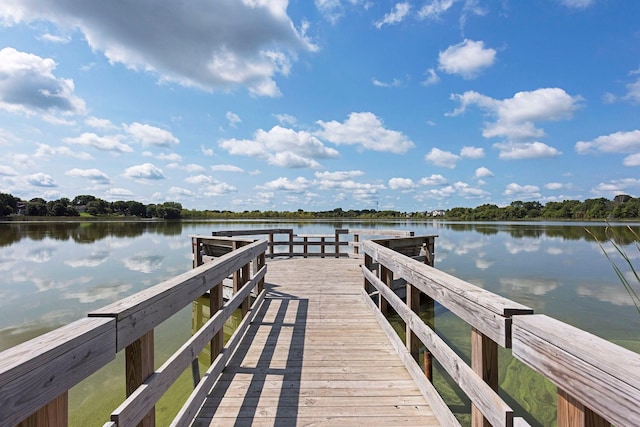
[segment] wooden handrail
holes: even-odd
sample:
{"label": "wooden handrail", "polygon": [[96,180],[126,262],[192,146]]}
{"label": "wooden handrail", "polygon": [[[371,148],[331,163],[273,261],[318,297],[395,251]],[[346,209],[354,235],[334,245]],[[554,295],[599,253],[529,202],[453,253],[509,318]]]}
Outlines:
{"label": "wooden handrail", "polygon": [[208,263],[174,277],[150,288],[89,313],[89,317],[114,317],[117,321],[117,351],[121,350],[135,341],[208,291],[227,277],[266,251],[267,241],[256,241],[233,252],[227,254],[217,259],[212,263]]}
{"label": "wooden handrail", "polygon": [[[434,356],[472,401],[472,424],[510,426],[515,424],[526,425],[525,420],[513,417],[513,412],[498,396],[498,344],[507,348],[511,346],[511,317],[516,314],[531,314],[534,310],[477,287],[432,267],[433,259],[433,236],[413,237],[362,242],[365,258],[365,290],[372,286],[376,287],[379,301],[378,308],[384,315],[387,304],[391,305],[407,324],[406,345],[413,357],[417,358],[419,341],[425,346],[425,365],[428,370]],[[417,302],[421,293],[441,304],[472,326],[472,344],[471,367],[467,365],[433,333],[415,313],[419,308]],[[423,239],[429,253],[425,259],[428,263],[417,262],[406,249],[412,248],[419,239]],[[388,287],[399,279],[406,282],[407,304],[403,303]],[[427,388],[423,395],[436,407],[441,403],[433,397],[434,391]],[[379,269],[377,278],[370,270],[375,266]],[[478,385],[478,381],[485,385]]]}
{"label": "wooden handrail", "polygon": [[580,419],[591,419],[594,425],[602,426],[610,423],[620,426],[638,425],[640,418],[640,355],[574,327],[544,315],[514,317],[513,328],[513,355],[526,364],[549,379],[558,387],[558,425],[562,426],[569,418]]}
{"label": "wooden handrail", "polygon": [[[111,319],[94,319],[84,318],[23,343],[0,353],[0,426],[15,425],[25,420],[27,425],[67,425],[67,391],[115,358],[115,321]],[[49,411],[45,408],[51,403],[55,410]],[[57,416],[51,420],[49,412],[53,413]]]}
{"label": "wooden handrail", "polygon": [[[204,348],[223,327],[226,320],[230,318],[236,309],[241,306],[253,290],[265,276],[268,267],[263,266],[222,308],[212,315],[210,319],[180,348],[133,393],[112,413],[111,419],[119,426],[137,425],[178,378]],[[233,352],[233,348],[226,347],[224,351]]]}
{"label": "wooden handrail", "polygon": [[[143,419],[142,425],[154,425],[155,421],[153,407],[161,395],[180,372],[187,368],[204,345],[212,343],[212,357],[216,357],[222,349],[221,334],[223,319],[228,318],[236,307],[243,306],[248,312],[250,293],[255,289],[263,294],[266,270],[265,257],[268,242],[234,238],[231,244],[236,250],[199,267],[90,313],[84,318],[0,353],[0,425],[31,425],[66,426],[68,422],[68,390],[113,360],[118,352],[126,348],[127,394],[130,398],[116,411],[115,420],[105,425],[132,425]],[[198,332],[156,372],[153,365],[153,328],[212,289],[211,300],[217,302],[211,307],[218,312],[203,331]],[[222,281],[231,274],[238,277],[235,297],[221,308],[217,300],[221,298]],[[254,273],[250,278],[252,262],[256,265]]]}

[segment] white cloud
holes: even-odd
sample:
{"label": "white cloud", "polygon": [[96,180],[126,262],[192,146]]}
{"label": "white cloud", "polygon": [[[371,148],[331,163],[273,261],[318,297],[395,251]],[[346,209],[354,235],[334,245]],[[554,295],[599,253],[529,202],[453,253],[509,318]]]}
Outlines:
{"label": "white cloud", "polygon": [[542,196],[539,191],[539,187],[532,185],[520,185],[516,183],[510,183],[505,187],[504,195],[510,197],[515,200],[526,199],[540,199]]}
{"label": "white cloud", "polygon": [[128,153],[134,150],[128,145],[121,142],[122,136],[120,135],[115,135],[100,137],[94,133],[86,132],[75,138],[65,138],[64,141],[69,144],[73,144],[87,146],[104,151],[108,151],[116,153]]}
{"label": "white cloud", "polygon": [[549,190],[560,190],[566,187],[565,186],[563,183],[551,182],[546,184],[545,183],[544,187]]}
{"label": "white cloud", "polygon": [[69,43],[71,41],[71,37],[67,36],[61,36],[55,35],[48,33],[46,33],[37,38],[41,40],[52,43],[65,44]]}
{"label": "white cloud", "polygon": [[546,144],[535,141],[537,142],[525,143],[517,143],[511,142],[494,144],[494,147],[500,149],[499,158],[501,159],[510,160],[514,160],[538,158],[551,158],[561,155],[560,151]]}
{"label": "white cloud", "polygon": [[[630,83],[626,85],[627,93],[623,98],[629,100],[634,103],[640,103],[640,78],[636,78],[638,79],[634,82]],[[640,69],[630,72],[631,75],[636,75],[640,74]]]}
{"label": "white cloud", "polygon": [[414,189],[417,185],[411,179],[407,178],[401,178],[397,177],[395,178],[391,178],[388,183],[388,187],[393,190],[401,190],[405,191]]}
{"label": "white cloud", "polygon": [[179,187],[174,186],[169,188],[168,193],[173,196],[180,197],[194,197],[195,195],[193,192],[187,189],[180,187]]}
{"label": "white cloud", "polygon": [[623,164],[626,166],[632,167],[636,166],[640,166],[640,153],[636,153],[628,156],[623,160]]}
{"label": "white cloud", "polygon": [[578,154],[587,154],[596,152],[613,153],[632,153],[640,151],[640,130],[633,130],[635,131],[622,132],[622,131],[600,136],[591,141],[580,141],[575,144],[575,149]]}
{"label": "white cloud", "polygon": [[373,77],[372,82],[373,86],[389,88],[398,87],[402,85],[402,83],[399,79],[395,78],[390,82],[388,84],[387,82],[383,82]]}
{"label": "white cloud", "polygon": [[203,155],[208,156],[213,156],[214,154],[214,150],[210,148],[207,148],[203,146],[201,146],[201,151]]}
{"label": "white cloud", "polygon": [[464,158],[478,159],[483,158],[485,154],[483,148],[477,147],[465,146],[461,149],[460,156]]}
{"label": "white cloud", "polygon": [[84,169],[74,168],[65,172],[65,175],[76,178],[82,178],[89,179],[95,182],[104,183],[109,183],[110,180],[107,174],[95,168],[91,169]]}
{"label": "white cloud", "polygon": [[[84,101],[74,94],[75,89],[73,80],[56,77],[53,73],[56,67],[54,60],[49,58],[42,58],[33,54],[18,51],[11,47],[5,47],[0,52],[0,109],[15,113],[33,114],[38,113],[49,115],[54,113],[69,114],[85,114],[86,108]],[[0,9],[0,18],[4,10]],[[3,9],[10,9],[9,5]]]}
{"label": "white cloud", "polygon": [[64,155],[76,158],[83,160],[93,160],[94,158],[90,154],[83,152],[76,152],[65,146],[54,147],[44,144],[38,144],[38,147],[34,153],[34,157],[39,158],[49,158],[55,155]]}
{"label": "white cloud", "polygon": [[427,86],[439,83],[440,82],[440,78],[437,74],[435,70],[433,68],[426,70],[425,74],[427,74],[427,78],[421,82],[423,85]]}
{"label": "white cloud", "polygon": [[429,3],[424,5],[418,12],[418,18],[423,19],[427,18],[430,19],[438,19],[441,15],[449,10],[454,4],[454,0],[434,0]]}
{"label": "white cloud", "polygon": [[17,172],[12,168],[8,166],[2,165],[0,165],[0,175],[7,176],[16,176],[17,174]]}
{"label": "white cloud", "polygon": [[533,91],[516,93],[513,98],[509,98],[502,100],[494,99],[473,91],[468,91],[463,94],[454,94],[450,97],[461,105],[447,116],[456,116],[464,113],[469,106],[475,105],[486,112],[490,117],[494,117],[495,121],[486,123],[483,132],[484,138],[503,137],[513,141],[543,137],[544,130],[535,127],[535,122],[542,121],[555,121],[571,118],[573,114],[581,105],[582,98],[578,96],[571,96],[559,88],[543,88]]}
{"label": "white cloud", "polygon": [[186,178],[185,181],[186,183],[198,185],[207,184],[212,184],[218,182],[217,180],[210,176],[204,175],[200,174],[202,175],[191,176]]}
{"label": "white cloud", "polygon": [[335,144],[360,145],[364,148],[376,151],[386,151],[398,154],[403,154],[416,145],[410,139],[400,132],[386,129],[380,119],[372,113],[368,112],[354,113],[349,114],[348,119],[342,123],[335,121],[326,122],[322,121],[315,122],[324,129],[315,133],[317,136]]}
{"label": "white cloud", "polygon": [[215,165],[211,166],[211,170],[215,172],[226,172],[243,173],[244,171],[243,169],[239,167],[234,165],[225,164],[221,164],[219,165]]}
{"label": "white cloud", "polygon": [[420,185],[429,186],[438,186],[446,184],[447,181],[445,177],[439,174],[432,174],[431,176],[422,178],[419,182]]}
{"label": "white cloud", "polygon": [[475,178],[483,178],[494,177],[494,173],[489,169],[485,167],[481,167],[476,169],[475,174]]}
{"label": "white cloud", "polygon": [[376,28],[380,29],[385,25],[390,25],[397,24],[403,21],[408,14],[411,8],[411,4],[407,2],[397,3],[392,11],[388,13],[380,20],[375,23]]}
{"label": "white cloud", "polygon": [[55,182],[55,180],[50,175],[42,173],[37,173],[31,175],[27,177],[27,182],[33,186],[42,187],[55,187],[59,186]]}
{"label": "white cloud", "polygon": [[222,196],[237,192],[237,188],[227,183],[221,182],[216,182],[209,185],[204,186],[204,195],[208,197],[215,197]]}
{"label": "white cloud", "polygon": [[303,22],[298,29],[287,15],[288,1],[248,1],[224,0],[194,4],[190,2],[171,2],[159,7],[154,0],[123,0],[115,7],[109,3],[94,4],[79,0],[61,2],[54,0],[4,0],[0,13],[0,19],[7,23],[31,23],[48,21],[67,31],[79,30],[94,51],[103,52],[110,62],[123,64],[130,69],[146,71],[158,76],[161,81],[169,81],[206,90],[227,90],[240,85],[246,85],[250,92],[257,95],[275,96],[280,93],[274,79],[276,75],[287,75],[298,52],[314,51],[318,48],[304,35],[308,25]]}
{"label": "white cloud", "polygon": [[110,189],[106,191],[106,195],[110,198],[125,198],[134,197],[135,195],[133,192],[127,189],[121,188],[110,188]]}
{"label": "white cloud", "polygon": [[619,194],[628,193],[630,188],[640,189],[640,179],[632,178],[625,178],[627,179],[614,180],[604,183],[600,183],[590,191],[595,195],[601,197],[606,197],[610,198],[614,197]]}
{"label": "white cloud", "polygon": [[465,39],[464,41],[456,45],[451,46],[444,51],[439,53],[439,69],[449,74],[457,74],[466,79],[471,79],[476,77],[481,70],[494,64],[496,53],[495,49],[485,49],[484,42]]}
{"label": "white cloud", "polygon": [[183,158],[180,154],[176,153],[161,153],[156,156],[155,155],[156,159],[171,162],[181,162]]}
{"label": "white cloud", "polygon": [[110,120],[98,118],[94,116],[90,116],[85,119],[85,125],[98,129],[109,130],[117,128]]}
{"label": "white cloud", "polygon": [[323,159],[336,158],[339,154],[337,150],[327,147],[317,138],[307,131],[297,131],[279,126],[274,126],[271,130],[265,131],[261,129],[256,132],[253,140],[245,140],[229,139],[219,141],[219,146],[233,155],[243,155],[266,159],[269,164],[290,168],[317,168],[321,166],[315,159]]}
{"label": "white cloud", "polygon": [[461,157],[450,152],[441,150],[437,148],[432,148],[430,152],[425,155],[425,160],[437,166],[444,167],[452,169],[456,167],[456,163]]}
{"label": "white cloud", "polygon": [[285,125],[293,126],[297,123],[297,119],[293,116],[288,114],[274,114],[274,115],[280,124]]}
{"label": "white cloud", "polygon": [[196,164],[188,164],[184,166],[184,169],[190,173],[203,172],[206,170],[203,166]]}
{"label": "white cloud", "polygon": [[136,140],[144,145],[149,145],[169,148],[175,145],[179,144],[179,140],[168,131],[154,126],[135,122],[130,125],[123,125],[124,129]]}
{"label": "white cloud", "polygon": [[286,177],[281,177],[275,180],[270,181],[256,188],[277,191],[283,191],[295,193],[302,193],[306,191],[309,187],[310,183],[306,178],[302,177],[298,177],[293,180]]}
{"label": "white cloud", "polygon": [[343,181],[350,180],[356,177],[364,175],[364,172],[359,170],[352,171],[320,172],[315,172],[316,178],[320,180],[335,181]]}
{"label": "white cloud", "polygon": [[150,163],[144,163],[144,164],[133,166],[125,169],[124,176],[132,179],[141,180],[158,180],[165,179],[162,170],[158,168],[154,165]]}
{"label": "white cloud", "polygon": [[238,123],[239,125],[242,121],[238,115],[230,111],[229,110],[226,114],[226,118],[228,121],[230,126],[236,128]]}
{"label": "white cloud", "polygon": [[588,8],[588,7],[592,6],[595,2],[595,0],[560,0],[560,3],[569,8],[582,9]]}

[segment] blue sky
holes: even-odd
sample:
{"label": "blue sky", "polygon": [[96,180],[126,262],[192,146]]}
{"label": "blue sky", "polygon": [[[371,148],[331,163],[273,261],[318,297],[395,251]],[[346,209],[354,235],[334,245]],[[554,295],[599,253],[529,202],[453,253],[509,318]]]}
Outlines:
{"label": "blue sky", "polygon": [[640,2],[603,0],[535,0],[527,1],[435,0],[394,2],[358,0],[232,0],[164,2],[145,0],[90,2],[83,0],[3,0],[0,6],[0,190],[27,200],[39,196],[49,200],[89,193],[107,200],[137,200],[147,204],[175,200],[192,209],[275,210],[387,209],[417,211],[492,203],[502,206],[516,200],[559,201],[640,193]]}

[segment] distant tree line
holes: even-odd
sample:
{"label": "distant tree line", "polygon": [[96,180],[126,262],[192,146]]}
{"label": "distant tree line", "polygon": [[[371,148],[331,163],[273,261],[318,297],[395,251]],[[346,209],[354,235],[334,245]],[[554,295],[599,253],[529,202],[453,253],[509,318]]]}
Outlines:
{"label": "distant tree line", "polygon": [[515,201],[507,206],[501,207],[494,204],[484,204],[473,208],[457,207],[444,211],[401,212],[392,210],[379,211],[374,209],[354,210],[345,210],[338,208],[332,210],[311,212],[300,209],[296,211],[263,211],[257,210],[238,212],[226,210],[194,210],[184,209],[180,203],[172,202],[146,205],[136,201],[121,201],[109,202],[91,195],[80,195],[71,200],[65,198],[49,201],[39,198],[24,201],[10,194],[0,193],[0,216],[9,216],[14,215],[64,217],[81,216],[105,216],[172,219],[267,219],[272,218],[311,219],[422,219],[435,217],[454,220],[477,221],[500,221],[546,219],[555,220],[640,220],[640,199],[625,195],[620,195],[611,200],[604,198],[587,199],[583,201],[576,200],[552,201],[545,204],[535,201]]}
{"label": "distant tree line", "polygon": [[83,214],[90,216],[117,216],[146,218],[181,219],[183,209],[181,203],[171,202],[166,202],[159,204],[150,204],[146,205],[137,201],[121,201],[109,202],[91,195],[80,195],[71,200],[67,198],[62,198],[55,200],[47,201],[42,198],[35,198],[25,201],[10,194],[0,193],[0,216],[18,215],[44,217],[77,217]]}
{"label": "distant tree line", "polygon": [[607,220],[638,219],[640,211],[640,199],[621,195],[612,200],[601,198],[587,199],[583,201],[575,200],[567,200],[559,202],[548,202],[544,205],[537,201],[531,202],[515,201],[504,207],[499,207],[494,204],[484,204],[474,208],[454,208],[447,211],[445,217],[449,219],[468,220],[472,221],[487,220],[555,219],[562,220]]}

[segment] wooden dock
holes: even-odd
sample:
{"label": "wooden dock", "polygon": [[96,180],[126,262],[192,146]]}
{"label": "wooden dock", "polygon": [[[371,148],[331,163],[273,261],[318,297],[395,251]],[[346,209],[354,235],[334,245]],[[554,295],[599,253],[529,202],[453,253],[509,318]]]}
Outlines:
{"label": "wooden dock", "polygon": [[[499,388],[499,347],[557,386],[557,423],[559,427],[640,426],[640,355],[523,306],[435,268],[434,236],[416,236],[407,231],[340,229],[329,235],[296,235],[292,229],[222,231],[212,236],[192,236],[193,269],[87,314],[89,316],[0,353],[0,426],[68,426],[68,391],[124,352],[127,397],[111,414],[102,427],[155,427],[156,404],[185,371],[191,370],[194,388],[170,426],[252,425],[457,426],[461,424],[433,384],[433,365],[438,363],[438,375],[447,375],[471,401],[471,426],[526,427],[526,414],[518,413],[505,401]],[[154,328],[201,298],[209,297],[209,317],[159,368],[154,359]],[[435,330],[435,302],[471,326],[471,361],[464,360]],[[393,311],[404,322],[405,334],[397,334],[386,316]],[[232,337],[224,342],[224,325],[239,316]],[[207,371],[201,375],[199,354],[209,354]],[[233,290],[227,300],[222,297],[226,283]]]}
{"label": "wooden dock", "polygon": [[299,258],[270,261],[265,300],[235,353],[196,418],[194,426],[225,425],[277,425],[286,426],[303,425],[400,426],[409,425],[432,426],[441,425],[361,296],[363,279],[359,264],[362,260],[350,258],[336,259]]}

